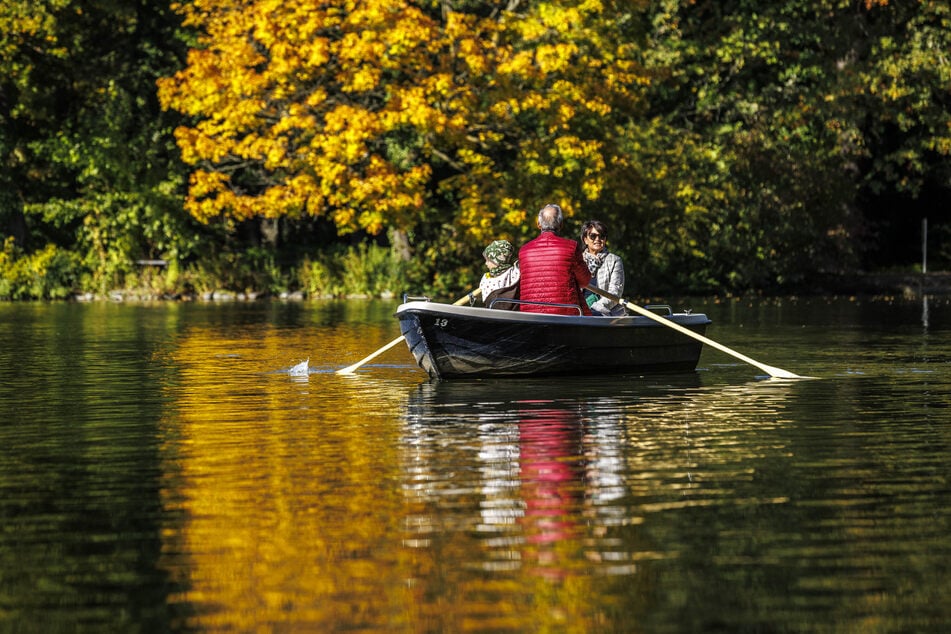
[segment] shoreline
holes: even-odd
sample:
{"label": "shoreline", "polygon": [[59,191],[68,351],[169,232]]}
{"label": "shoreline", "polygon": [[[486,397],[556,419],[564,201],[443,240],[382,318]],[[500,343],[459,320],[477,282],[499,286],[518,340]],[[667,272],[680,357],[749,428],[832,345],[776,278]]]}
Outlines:
{"label": "shoreline", "polygon": [[[825,296],[878,296],[899,297],[910,300],[919,299],[925,296],[951,296],[951,271],[940,271],[931,273],[858,273],[824,278],[807,288],[787,289],[783,291],[751,291],[739,294],[727,293],[726,297],[740,298],[751,296],[766,298]],[[377,295],[361,294],[335,295],[312,295],[299,291],[275,293],[249,291],[243,292],[220,290],[197,293],[160,293],[145,289],[121,289],[99,294],[88,292],[79,292],[62,299],[32,300],[4,300],[12,303],[23,301],[57,301],[87,303],[93,302],[134,303],[162,302],[240,303],[262,301],[286,301],[291,302],[329,300],[393,300],[401,294],[387,292]],[[695,294],[689,293],[673,293],[667,295],[686,296],[721,295],[720,293]],[[652,295],[641,299],[655,299]]]}
{"label": "shoreline", "polygon": [[926,295],[943,296],[951,295],[951,272],[942,271],[931,273],[859,273],[827,279],[828,286],[819,283],[816,294],[827,292],[842,294],[871,295],[899,295],[907,299],[916,299]]}

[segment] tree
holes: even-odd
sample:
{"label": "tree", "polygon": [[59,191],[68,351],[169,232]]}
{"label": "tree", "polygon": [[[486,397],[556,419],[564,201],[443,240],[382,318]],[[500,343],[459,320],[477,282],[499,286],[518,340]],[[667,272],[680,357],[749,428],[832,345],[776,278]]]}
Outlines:
{"label": "tree", "polygon": [[898,265],[920,261],[921,219],[931,220],[932,233],[944,238],[931,250],[932,264],[951,265],[951,252],[942,244],[951,233],[951,75],[951,9],[946,2],[893,2],[880,11],[879,19],[871,22],[867,65],[859,75],[859,85],[850,101],[856,111],[864,113],[861,164],[863,178],[860,199],[877,238],[867,261],[885,265]]}
{"label": "tree", "polygon": [[197,236],[179,201],[184,174],[170,133],[176,116],[161,113],[155,93],[154,78],[178,68],[185,49],[175,15],[160,3],[99,0],[6,0],[0,9],[0,67],[3,71],[0,88],[0,160],[4,165],[4,208],[0,215],[27,254],[53,247],[80,251],[84,271],[74,271],[76,285],[81,274],[92,277],[86,283],[103,289],[121,285],[125,276],[135,271],[135,259],[161,257],[175,260],[189,255]]}
{"label": "tree", "polygon": [[448,3],[383,0],[371,3],[334,0],[317,5],[301,0],[199,0],[179,7],[187,25],[200,30],[199,46],[190,51],[186,69],[159,83],[162,103],[193,118],[195,123],[175,131],[186,161],[193,166],[186,208],[198,219],[313,216],[331,218],[342,234],[362,229],[374,234],[390,228],[410,233],[418,255],[443,255],[459,247],[471,255],[473,246],[498,237],[521,237],[534,228],[528,220],[543,203],[556,199],[571,213],[602,200],[608,182],[631,167],[618,149],[617,135],[641,103],[645,79],[636,60],[637,2],[622,12],[607,11],[601,2],[511,2],[504,10],[490,2],[465,2],[456,10]]}
{"label": "tree", "polygon": [[[696,281],[707,288],[743,289],[802,284],[820,274],[847,271],[879,243],[893,242],[894,233],[874,233],[882,193],[899,190],[912,197],[928,182],[948,200],[949,70],[949,10],[945,3],[834,0],[734,1],[666,0],[651,7],[652,42],[645,65],[658,76],[649,98],[653,114],[702,153],[691,155],[705,186],[687,189],[693,196],[684,203],[701,210],[706,219],[692,224],[703,232],[689,241],[694,255],[665,241],[670,256],[664,260],[698,273]],[[888,210],[907,225],[907,205]]]}

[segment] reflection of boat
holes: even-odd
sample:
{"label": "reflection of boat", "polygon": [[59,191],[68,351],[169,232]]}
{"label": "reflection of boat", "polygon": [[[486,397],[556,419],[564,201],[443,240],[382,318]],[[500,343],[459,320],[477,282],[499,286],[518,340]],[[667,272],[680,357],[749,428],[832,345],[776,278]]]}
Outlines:
{"label": "reflection of boat", "polygon": [[693,372],[636,377],[624,375],[610,376],[582,376],[479,378],[419,383],[409,395],[408,404],[413,418],[421,417],[432,421],[447,415],[455,421],[468,416],[478,416],[489,413],[500,419],[506,418],[518,407],[525,403],[556,403],[565,407],[586,406],[608,398],[618,406],[636,406],[646,403],[666,403],[692,398],[702,386],[701,374]]}
{"label": "reflection of boat", "polygon": [[[686,372],[695,370],[703,344],[642,316],[594,317],[555,315],[450,305],[424,301],[410,301],[399,306],[396,313],[404,337],[418,364],[434,379],[474,376]],[[670,313],[665,318],[702,335],[710,321],[704,314]]]}
{"label": "reflection of boat", "polygon": [[[644,474],[630,468],[654,455],[654,439],[641,437],[637,421],[626,414],[644,404],[666,400],[668,408],[679,410],[702,388],[698,372],[637,377],[626,376],[516,377],[423,382],[410,392],[403,418],[403,471],[412,476],[411,486],[404,487],[408,501],[405,507],[415,509],[419,520],[406,523],[415,531],[407,542],[424,545],[413,559],[440,562],[469,552],[468,567],[505,572],[522,588],[531,588],[535,580],[572,582],[546,585],[545,599],[561,609],[597,594],[596,587],[579,585],[606,575],[625,575],[626,588],[643,585],[646,597],[651,579],[637,561],[655,549],[631,528],[643,514],[632,508],[632,489],[642,492]],[[451,538],[432,539],[432,519],[451,509],[451,519],[442,525],[457,533]],[[624,629],[601,621],[582,630]],[[518,631],[537,630],[538,620],[530,616]],[[680,448],[685,428],[680,420],[674,433]],[[619,530],[627,531],[623,540],[618,540]],[[501,600],[503,608],[512,602]]]}

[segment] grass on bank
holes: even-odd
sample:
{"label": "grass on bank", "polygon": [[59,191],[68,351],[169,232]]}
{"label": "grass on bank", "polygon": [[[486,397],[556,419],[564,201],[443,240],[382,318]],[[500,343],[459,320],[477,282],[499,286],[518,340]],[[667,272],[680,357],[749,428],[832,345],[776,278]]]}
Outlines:
{"label": "grass on bank", "polygon": [[35,253],[25,254],[9,238],[0,252],[0,300],[57,300],[78,297],[105,297],[119,295],[142,299],[204,297],[216,295],[275,296],[295,293],[308,297],[382,296],[395,293],[404,286],[406,264],[388,247],[364,244],[330,249],[305,256],[296,261],[282,262],[273,250],[254,248],[239,252],[222,252],[184,263],[169,259],[161,265],[130,262],[122,266],[98,266],[94,263],[85,263],[78,254],[53,245]]}

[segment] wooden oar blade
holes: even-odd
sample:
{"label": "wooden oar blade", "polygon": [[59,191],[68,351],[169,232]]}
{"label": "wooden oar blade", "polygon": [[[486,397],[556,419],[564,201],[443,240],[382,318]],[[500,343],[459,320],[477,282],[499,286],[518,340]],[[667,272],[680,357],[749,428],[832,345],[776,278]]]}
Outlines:
{"label": "wooden oar blade", "polygon": [[401,335],[401,336],[354,364],[335,372],[340,375],[346,375],[353,374],[355,370],[386,351],[403,341],[405,337]]}
{"label": "wooden oar blade", "polygon": [[778,368],[771,366],[763,365],[761,368],[769,374],[771,378],[792,379],[798,379],[809,378]]}

